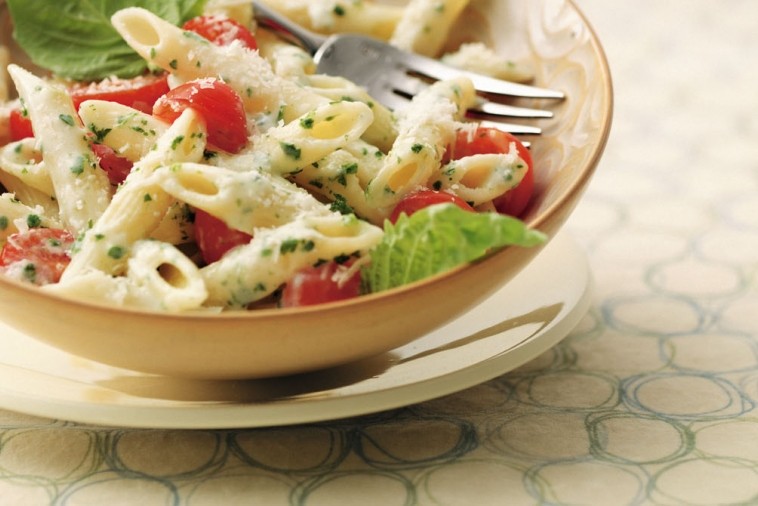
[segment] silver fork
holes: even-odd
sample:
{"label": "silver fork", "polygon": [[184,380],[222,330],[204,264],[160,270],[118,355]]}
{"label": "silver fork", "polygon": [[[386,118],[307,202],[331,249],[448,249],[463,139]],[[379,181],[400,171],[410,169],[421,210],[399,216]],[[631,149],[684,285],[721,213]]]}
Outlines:
{"label": "silver fork", "polygon": [[560,100],[565,97],[562,92],[498,79],[454,68],[430,58],[400,50],[382,41],[361,35],[345,34],[322,36],[302,27],[260,2],[252,1],[257,23],[275,32],[281,37],[302,47],[312,55],[317,66],[317,72],[344,77],[364,87],[373,98],[391,109],[402,108],[410,98],[429,85],[420,76],[434,80],[443,80],[463,75],[471,79],[479,95],[477,104],[468,111],[469,115],[481,120],[483,124],[516,134],[541,134],[540,127],[497,121],[489,121],[483,118],[513,117],[518,118],[553,118],[553,111],[515,106],[489,100],[485,96]]}

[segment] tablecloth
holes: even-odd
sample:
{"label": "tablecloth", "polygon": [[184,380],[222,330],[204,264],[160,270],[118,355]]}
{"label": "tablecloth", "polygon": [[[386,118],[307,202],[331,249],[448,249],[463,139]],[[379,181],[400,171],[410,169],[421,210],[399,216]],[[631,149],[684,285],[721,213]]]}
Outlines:
{"label": "tablecloth", "polygon": [[445,397],[381,413],[328,422],[272,428],[221,430],[165,430],[108,428],[41,418],[0,410],[0,505],[237,504],[286,505],[515,505],[528,504],[593,505],[679,505],[758,504],[758,160],[758,34],[758,4],[750,0],[642,0],[617,2],[578,0],[604,44],[614,77],[616,108],[612,135],[592,184],[566,228],[586,251],[596,284],[590,311],[564,341],[524,366],[489,381]]}

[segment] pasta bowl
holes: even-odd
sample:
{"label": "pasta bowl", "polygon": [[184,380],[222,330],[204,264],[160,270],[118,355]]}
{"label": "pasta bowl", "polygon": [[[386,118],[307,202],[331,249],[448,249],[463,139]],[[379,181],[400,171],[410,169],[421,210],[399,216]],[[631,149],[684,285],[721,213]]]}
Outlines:
{"label": "pasta bowl", "polygon": [[[463,314],[507,283],[537,255],[541,248],[508,247],[445,273],[401,287],[340,302],[297,308],[275,308],[250,311],[169,313],[124,308],[63,297],[29,285],[0,277],[1,319],[30,336],[75,355],[120,368],[165,376],[210,379],[260,378],[293,374],[339,365],[377,355],[407,343]],[[535,195],[523,218],[528,225],[552,237],[557,233],[579,201],[599,161],[609,134],[613,101],[610,75],[602,47],[586,18],[570,0],[473,0],[463,13],[450,45],[476,37],[510,58],[530,62],[537,85],[564,91],[568,98],[558,104],[535,104],[555,111],[555,118],[539,121],[544,133],[530,140],[535,167]]]}

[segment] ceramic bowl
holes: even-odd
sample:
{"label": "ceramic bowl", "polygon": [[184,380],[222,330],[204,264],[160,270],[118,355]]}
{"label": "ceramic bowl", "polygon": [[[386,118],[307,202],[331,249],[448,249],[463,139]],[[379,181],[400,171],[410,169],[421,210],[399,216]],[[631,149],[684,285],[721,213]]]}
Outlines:
{"label": "ceramic bowl", "polygon": [[[167,314],[120,308],[61,298],[27,285],[0,278],[1,319],[30,336],[75,355],[117,367],[166,376],[213,379],[270,377],[298,373],[342,364],[380,354],[407,343],[465,313],[510,280],[539,253],[540,248],[505,248],[455,270],[403,287],[346,301],[302,308],[262,310],[219,314]],[[598,164],[610,130],[613,98],[609,69],[599,39],[577,7],[568,0],[473,0],[455,33],[461,38],[473,34],[512,59],[531,61],[538,85],[563,90],[568,97],[562,102],[527,103],[555,110],[555,118],[534,121],[545,130],[542,136],[530,138],[535,165],[536,194],[524,221],[553,237],[574,209]],[[4,25],[2,38],[9,33]]]}

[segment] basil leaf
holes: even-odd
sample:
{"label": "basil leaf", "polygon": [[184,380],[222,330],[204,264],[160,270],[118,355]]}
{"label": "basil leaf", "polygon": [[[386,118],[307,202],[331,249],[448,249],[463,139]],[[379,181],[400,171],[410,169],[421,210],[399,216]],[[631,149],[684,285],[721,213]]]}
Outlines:
{"label": "basil leaf", "polygon": [[402,214],[394,226],[386,220],[384,240],[371,251],[371,262],[362,273],[370,291],[376,292],[399,286],[437,274],[478,258],[495,248],[511,245],[530,247],[543,243],[547,238],[543,233],[529,228],[519,219],[495,213],[474,213],[463,210],[453,204],[444,203],[427,207],[409,216]]}
{"label": "basil leaf", "polygon": [[116,11],[129,6],[143,7],[172,23],[178,25],[202,12],[206,0],[81,0],[73,2],[44,0],[7,0],[14,26],[13,37],[35,64],[51,71],[58,76],[79,80],[98,80],[114,75],[126,78],[134,76],[146,71],[147,63],[127,45],[111,25],[110,18]]}

